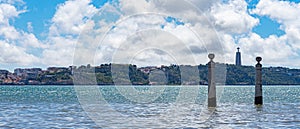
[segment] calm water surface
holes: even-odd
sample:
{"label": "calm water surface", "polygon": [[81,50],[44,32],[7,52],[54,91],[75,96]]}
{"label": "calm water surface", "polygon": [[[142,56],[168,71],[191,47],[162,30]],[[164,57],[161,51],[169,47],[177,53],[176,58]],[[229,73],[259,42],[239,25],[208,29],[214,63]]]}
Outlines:
{"label": "calm water surface", "polygon": [[[218,106],[215,110],[206,108],[207,90],[206,86],[194,86],[182,88],[181,86],[175,86],[137,87],[126,87],[120,88],[109,86],[96,87],[88,86],[82,86],[78,87],[70,86],[0,86],[0,128],[122,128],[219,128],[300,128],[300,86],[264,86],[263,90],[264,96],[264,105],[260,107],[253,106],[254,92],[254,86],[228,86],[218,88]],[[132,88],[137,92],[131,92]],[[97,95],[94,90],[97,89]]]}

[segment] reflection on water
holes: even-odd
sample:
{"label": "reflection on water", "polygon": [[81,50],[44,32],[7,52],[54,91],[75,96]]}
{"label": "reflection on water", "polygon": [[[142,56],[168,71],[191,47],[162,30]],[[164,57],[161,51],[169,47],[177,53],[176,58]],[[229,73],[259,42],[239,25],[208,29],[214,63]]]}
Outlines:
{"label": "reflection on water", "polygon": [[[264,92],[264,105],[260,107],[253,106],[254,86],[240,86],[224,87],[223,93],[219,97],[217,109],[207,109],[205,104],[207,96],[207,87],[198,87],[196,98],[192,101],[185,102],[177,100],[182,88],[177,86],[158,88],[161,95],[155,94],[155,91],[147,92],[150,88],[135,87],[137,90],[142,91],[148,95],[154,95],[155,100],[151,102],[143,103],[131,100],[118,91],[118,89],[113,87],[98,87],[108,105],[99,105],[91,103],[87,103],[82,106],[78,100],[77,95],[73,86],[62,87],[60,86],[5,86],[0,88],[0,128],[98,128],[99,126],[105,128],[114,128],[123,127],[130,128],[162,128],[259,128],[263,127],[270,128],[296,128],[300,126],[300,86],[265,86],[263,90]],[[85,112],[86,107],[96,112]],[[135,93],[131,95],[139,95]],[[183,96],[187,98],[190,96]]]}

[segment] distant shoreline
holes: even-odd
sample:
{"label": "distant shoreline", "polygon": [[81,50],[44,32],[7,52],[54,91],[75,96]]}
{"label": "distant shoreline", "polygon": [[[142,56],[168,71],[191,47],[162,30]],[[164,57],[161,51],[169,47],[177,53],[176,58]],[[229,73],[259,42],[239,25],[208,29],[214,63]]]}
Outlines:
{"label": "distant shoreline", "polygon": [[[174,87],[185,86],[189,87],[189,86],[191,87],[196,86],[203,87],[207,87],[208,85],[82,85],[84,84],[80,85],[67,85],[63,84],[59,85],[60,84],[56,85],[23,85],[9,84],[7,85],[1,84],[0,87],[13,86],[21,86],[19,87],[25,86],[23,87],[30,86],[57,86],[68,87],[85,86],[91,86],[106,87],[121,86],[128,87],[126,86],[141,87],[149,87],[153,86],[154,87],[159,86],[170,87]],[[238,87],[243,86],[241,87],[246,86],[253,87],[256,85],[216,85],[218,88],[218,86],[223,87]],[[286,86],[300,86],[300,84],[295,84],[289,85],[283,84],[285,85],[262,85],[265,86],[269,87]]]}
{"label": "distant shoreline", "polygon": [[[208,70],[207,65],[196,65],[198,66],[185,65],[155,66],[142,67],[138,68],[136,65],[128,64],[102,64],[98,66],[93,66],[89,65],[85,66],[54,67],[50,67],[45,70],[38,68],[27,68],[23,69],[19,68],[15,69],[13,73],[6,70],[0,70],[0,85],[73,85],[90,85],[88,84],[104,86],[105,85],[112,85],[116,84],[121,85],[190,85],[207,85],[207,74]],[[225,71],[222,73],[216,74],[216,83],[228,85],[255,85],[255,66],[239,66],[228,64],[223,64],[217,63],[216,68]],[[263,67],[262,73],[263,85],[300,85],[300,69],[292,69],[281,67]],[[182,77],[182,73],[184,73],[184,77]]]}

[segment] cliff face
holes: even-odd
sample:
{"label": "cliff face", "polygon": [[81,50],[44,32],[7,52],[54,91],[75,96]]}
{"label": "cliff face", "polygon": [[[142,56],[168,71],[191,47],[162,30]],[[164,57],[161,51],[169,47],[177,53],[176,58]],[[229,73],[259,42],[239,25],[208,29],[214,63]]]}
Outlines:
{"label": "cliff face", "polygon": [[[118,64],[105,64],[95,67],[87,67],[81,66],[77,68],[53,68],[45,70],[37,70],[34,72],[30,69],[24,69],[25,72],[11,73],[5,70],[0,70],[0,84],[3,85],[73,85],[74,72],[80,73],[83,77],[93,77],[97,85],[111,85],[115,84],[122,85],[176,85],[199,85],[197,84],[206,85],[207,83],[207,65],[190,66],[188,65],[175,65],[156,67],[143,67],[138,69],[136,65]],[[216,82],[220,84],[235,85],[255,85],[255,68],[252,66],[240,66],[224,64],[216,64]],[[263,68],[263,85],[300,85],[300,69],[292,69],[280,67],[269,67],[267,68]],[[85,84],[84,80],[81,84]]]}

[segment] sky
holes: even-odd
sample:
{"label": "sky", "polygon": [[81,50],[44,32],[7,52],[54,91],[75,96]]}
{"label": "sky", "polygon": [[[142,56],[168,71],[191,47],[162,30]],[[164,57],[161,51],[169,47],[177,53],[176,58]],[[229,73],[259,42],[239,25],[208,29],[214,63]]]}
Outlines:
{"label": "sky", "polygon": [[35,0],[0,0],[0,69],[6,69],[11,71],[16,68],[22,68],[60,66],[83,65],[89,64],[96,65],[107,63],[128,63],[140,66],[156,66],[174,64],[205,64],[209,61],[207,57],[208,53],[214,53],[216,57],[215,62],[234,64],[236,48],[240,46],[242,54],[242,64],[247,65],[254,65],[256,56],[262,56],[264,66],[280,66],[294,68],[300,68],[300,0],[183,0],[68,0],[45,0],[41,1]]}

